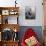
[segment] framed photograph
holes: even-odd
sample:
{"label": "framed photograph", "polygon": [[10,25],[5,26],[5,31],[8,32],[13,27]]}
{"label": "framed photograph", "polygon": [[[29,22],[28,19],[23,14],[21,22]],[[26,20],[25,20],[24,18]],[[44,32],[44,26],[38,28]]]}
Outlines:
{"label": "framed photograph", "polygon": [[35,7],[27,6],[25,8],[25,19],[35,19],[36,17],[36,8]]}
{"label": "framed photograph", "polygon": [[2,21],[3,24],[8,24],[8,16],[3,16]]}
{"label": "framed photograph", "polygon": [[9,13],[11,15],[16,15],[18,12],[15,10],[10,10]]}
{"label": "framed photograph", "polygon": [[18,22],[18,16],[11,15],[13,16],[3,16],[3,17],[2,21],[3,19],[2,23],[5,24],[17,24]]}
{"label": "framed photograph", "polygon": [[2,10],[2,15],[9,15],[9,10]]}
{"label": "framed photograph", "polygon": [[11,16],[9,17],[8,18],[8,24],[17,24],[18,22],[18,17],[16,16]]}
{"label": "framed photograph", "polygon": [[12,30],[9,28],[5,28],[4,30],[3,28],[2,35],[2,40],[5,41],[12,40]]}

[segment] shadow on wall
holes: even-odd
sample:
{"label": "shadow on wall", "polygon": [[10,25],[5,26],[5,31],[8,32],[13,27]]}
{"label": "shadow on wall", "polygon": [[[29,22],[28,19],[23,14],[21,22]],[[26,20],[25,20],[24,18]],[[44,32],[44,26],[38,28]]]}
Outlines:
{"label": "shadow on wall", "polygon": [[26,30],[29,28],[31,28],[35,31],[33,32],[36,32],[38,38],[41,43],[43,43],[43,35],[42,31],[43,33],[42,26],[21,26],[20,29],[19,35],[20,43],[22,39]]}

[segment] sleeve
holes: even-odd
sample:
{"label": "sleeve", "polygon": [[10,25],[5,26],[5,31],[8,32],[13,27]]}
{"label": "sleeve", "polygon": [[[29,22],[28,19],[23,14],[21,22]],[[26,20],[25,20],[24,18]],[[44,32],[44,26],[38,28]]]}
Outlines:
{"label": "sleeve", "polygon": [[25,45],[24,40],[22,40],[21,45],[22,46],[26,46],[26,43]]}

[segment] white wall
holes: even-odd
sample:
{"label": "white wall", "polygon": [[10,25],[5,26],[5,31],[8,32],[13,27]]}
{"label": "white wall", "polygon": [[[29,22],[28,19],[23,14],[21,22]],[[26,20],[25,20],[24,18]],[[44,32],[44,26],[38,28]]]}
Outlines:
{"label": "white wall", "polygon": [[[17,0],[18,4],[17,6],[21,7],[20,8],[20,9],[19,16],[20,14],[19,19],[19,24],[22,26],[43,26],[43,11],[42,0]],[[25,17],[25,6],[29,6],[36,7],[36,19],[34,20],[26,20]],[[5,7],[10,6],[14,6],[15,5],[14,1],[16,0],[0,0],[0,6],[4,7],[5,5]]]}
{"label": "white wall", "polygon": [[[42,0],[25,0],[27,1],[22,1],[20,2],[22,7],[21,9],[22,9],[20,13],[22,14],[20,16],[21,20],[19,19],[21,24],[19,25],[26,26],[43,26],[43,9],[41,8],[43,8],[42,4]],[[26,20],[24,14],[25,16],[25,6],[29,6],[27,5],[34,7],[35,5],[36,9],[36,19],[34,20]],[[24,2],[26,3],[23,3]]]}

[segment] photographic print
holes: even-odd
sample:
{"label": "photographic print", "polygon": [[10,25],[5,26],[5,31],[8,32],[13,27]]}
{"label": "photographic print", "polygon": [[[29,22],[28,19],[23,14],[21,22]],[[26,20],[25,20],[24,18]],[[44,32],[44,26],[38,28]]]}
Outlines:
{"label": "photographic print", "polygon": [[25,19],[35,19],[36,15],[36,8],[34,7],[26,6],[25,9]]}
{"label": "photographic print", "polygon": [[9,10],[2,10],[2,15],[9,15]]}

